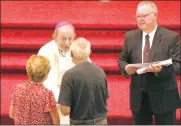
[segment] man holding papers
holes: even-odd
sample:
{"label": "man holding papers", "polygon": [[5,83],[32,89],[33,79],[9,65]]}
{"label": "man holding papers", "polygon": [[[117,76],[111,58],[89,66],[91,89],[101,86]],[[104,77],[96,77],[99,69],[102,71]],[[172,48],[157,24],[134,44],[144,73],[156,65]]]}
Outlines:
{"label": "man holding papers", "polygon": [[132,68],[137,68],[136,73],[138,74],[142,74],[148,72],[148,71],[150,68],[149,67],[154,64],[156,66],[160,66],[160,65],[164,66],[168,66],[172,64],[172,59],[168,59],[168,60],[153,62],[147,63],[143,63],[129,64],[125,67],[129,68],[127,69]]}
{"label": "man holding papers", "polygon": [[[130,91],[130,107],[132,112],[134,123],[139,125],[143,124],[148,125],[152,125],[153,115],[156,121],[156,124],[166,125],[174,125],[176,122],[176,109],[180,107],[180,101],[177,84],[176,75],[178,73],[180,73],[181,64],[180,47],[180,42],[178,34],[162,27],[157,24],[158,12],[158,8],[153,2],[149,1],[144,1],[139,3],[137,9],[136,14],[137,24],[140,29],[130,31],[126,33],[125,39],[124,48],[118,60],[118,64],[121,71],[125,77],[131,76]],[[137,63],[143,64],[148,63],[147,68],[143,70],[139,75],[137,69],[141,67]],[[159,63],[153,63],[159,61],[165,61],[170,59],[171,60],[170,64],[163,65]],[[136,63],[139,67],[132,65]]]}

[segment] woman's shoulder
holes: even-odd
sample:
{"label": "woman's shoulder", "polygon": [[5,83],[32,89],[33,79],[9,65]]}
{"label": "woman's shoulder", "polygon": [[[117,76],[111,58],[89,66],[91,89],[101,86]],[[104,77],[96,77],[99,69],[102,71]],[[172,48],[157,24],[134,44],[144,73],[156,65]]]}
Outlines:
{"label": "woman's shoulder", "polygon": [[42,86],[42,90],[48,94],[53,94],[53,93],[50,89],[46,88],[43,84]]}
{"label": "woman's shoulder", "polygon": [[21,82],[23,83],[19,83],[14,86],[14,90],[21,89],[26,89],[27,85],[26,87],[27,82]]}

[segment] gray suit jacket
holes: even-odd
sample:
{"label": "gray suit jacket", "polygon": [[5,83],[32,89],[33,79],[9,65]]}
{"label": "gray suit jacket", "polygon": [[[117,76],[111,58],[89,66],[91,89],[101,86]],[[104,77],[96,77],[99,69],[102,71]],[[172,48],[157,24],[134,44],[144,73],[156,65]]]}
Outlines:
{"label": "gray suit jacket", "polygon": [[[162,27],[158,26],[157,30],[154,37],[151,49],[151,54],[149,58],[150,63],[151,62],[165,60],[171,58],[174,64],[167,67],[163,67],[161,71],[156,76],[155,73],[147,73],[140,75],[135,74],[131,76],[130,91],[130,107],[133,111],[138,112],[140,108],[142,96],[141,93],[141,89],[143,88],[143,84],[146,84],[147,86],[149,98],[153,112],[156,113],[161,113],[166,112],[170,110],[173,110],[180,107],[180,101],[177,84],[176,75],[178,73],[180,73],[181,63],[181,57],[180,52],[181,54],[180,48],[181,46],[178,34]],[[137,63],[141,63],[142,61],[142,31],[139,29],[131,31],[130,31],[126,33],[125,41],[124,43],[124,47],[118,60],[118,64],[121,71],[124,76],[128,77],[128,75],[125,71],[125,66],[128,64]]]}

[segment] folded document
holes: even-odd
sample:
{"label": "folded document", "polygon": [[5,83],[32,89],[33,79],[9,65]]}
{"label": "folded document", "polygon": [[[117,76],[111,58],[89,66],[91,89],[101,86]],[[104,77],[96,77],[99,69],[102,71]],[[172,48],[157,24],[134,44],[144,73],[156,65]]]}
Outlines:
{"label": "folded document", "polygon": [[[138,67],[136,68],[138,68],[136,72],[138,73],[136,74],[140,74],[147,73],[145,71],[147,70],[149,65],[151,64],[155,64],[164,66],[168,66],[172,64],[172,59],[167,59],[169,60],[159,61],[155,62],[147,63],[142,64],[142,68],[141,66],[140,68],[141,64],[138,65],[138,63],[137,65]],[[134,65],[133,63],[132,65]]]}

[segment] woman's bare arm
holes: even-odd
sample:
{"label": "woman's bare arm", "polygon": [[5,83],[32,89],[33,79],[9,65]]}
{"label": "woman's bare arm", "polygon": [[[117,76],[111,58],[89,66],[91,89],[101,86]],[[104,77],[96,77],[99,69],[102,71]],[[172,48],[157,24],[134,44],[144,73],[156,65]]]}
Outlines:
{"label": "woman's bare arm", "polygon": [[14,114],[15,114],[14,110],[14,106],[12,105],[10,106],[9,117],[13,119],[14,119]]}
{"label": "woman's bare arm", "polygon": [[57,108],[56,105],[52,107],[50,114],[52,118],[53,124],[55,125],[59,125],[60,123],[60,121]]}

